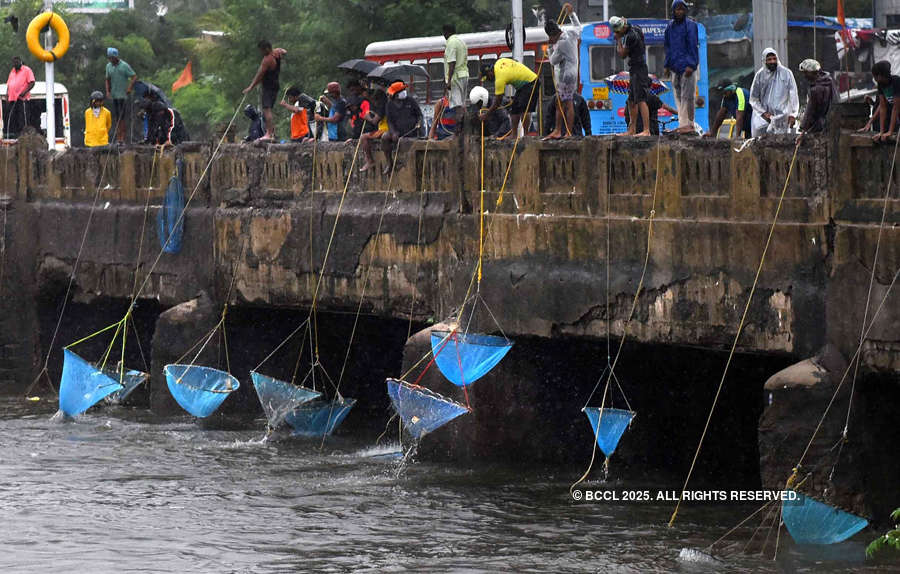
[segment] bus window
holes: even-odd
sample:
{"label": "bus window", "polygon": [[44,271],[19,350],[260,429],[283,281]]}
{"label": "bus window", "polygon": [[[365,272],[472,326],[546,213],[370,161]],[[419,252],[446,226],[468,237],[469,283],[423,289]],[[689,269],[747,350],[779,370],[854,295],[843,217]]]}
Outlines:
{"label": "bus window", "polygon": [[617,62],[617,55],[614,46],[598,45],[590,47],[591,82],[599,82],[603,81],[609,76],[617,73],[620,62]]}

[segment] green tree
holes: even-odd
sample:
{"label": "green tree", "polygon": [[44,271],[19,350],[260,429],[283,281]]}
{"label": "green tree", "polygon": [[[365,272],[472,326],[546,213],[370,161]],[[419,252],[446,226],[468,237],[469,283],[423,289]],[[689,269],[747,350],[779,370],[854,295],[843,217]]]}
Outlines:
{"label": "green tree", "polygon": [[872,558],[887,553],[893,553],[900,556],[900,508],[893,510],[891,518],[895,523],[894,529],[889,531],[883,535],[871,542],[866,549],[866,554],[867,558]]}

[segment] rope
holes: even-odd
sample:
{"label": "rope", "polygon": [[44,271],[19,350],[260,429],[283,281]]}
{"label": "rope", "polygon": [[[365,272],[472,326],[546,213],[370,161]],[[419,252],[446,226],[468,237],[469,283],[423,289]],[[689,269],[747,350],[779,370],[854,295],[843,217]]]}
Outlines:
{"label": "rope", "polygon": [[[427,137],[423,157],[423,161],[421,181],[421,188],[419,200],[419,212],[416,247],[416,255],[413,279],[413,290],[410,308],[408,325],[407,340],[412,335],[411,331],[413,319],[413,315],[417,294],[418,275],[420,260],[420,249],[424,215],[425,201],[425,194],[427,163],[427,157],[432,138]],[[399,141],[391,171],[391,181],[393,180],[394,170],[396,163],[396,158],[399,154]],[[437,118],[434,119],[435,125],[439,124],[446,108],[442,106]],[[388,187],[390,190],[390,182]]]}
{"label": "rope", "polygon": [[[749,311],[778,220],[803,138],[801,137],[797,141],[780,197],[776,209],[750,292],[722,375],[702,433],[681,492],[685,491],[694,469],[720,395]],[[682,499],[680,495],[668,524],[670,528],[674,524]]]}
{"label": "rope", "polygon": [[862,342],[858,346],[833,394],[795,468],[800,468],[814,441],[823,424],[826,417],[849,373],[855,361],[857,361],[861,353],[864,342],[876,321],[900,275],[900,267],[898,267],[880,303],[872,317],[871,321],[861,337]]}
{"label": "rope", "polygon": [[[219,141],[211,156],[209,161],[201,173],[195,186],[191,193],[186,200],[185,204],[173,226],[176,229],[183,221],[190,205],[216,158],[227,135],[233,125],[236,118],[246,98],[246,93],[241,99]],[[136,301],[147,285],[156,267],[159,263],[174,234],[170,234],[164,243],[139,287],[133,297],[130,306],[133,306]]]}
{"label": "rope", "polygon": [[[870,275],[863,320],[861,325],[859,346],[864,343],[864,332],[868,319],[868,315],[880,252],[880,247],[886,220],[892,188],[893,177],[895,170],[898,147],[900,143],[900,138],[896,138],[895,145],[883,203],[883,207],[881,219],[879,226],[874,256]],[[860,361],[857,360],[854,368],[848,405],[843,432],[843,439],[846,440],[847,436]],[[836,467],[840,457],[840,451],[834,465]],[[832,475],[834,470],[833,466]]]}
{"label": "rope", "polygon": [[623,326],[623,332],[613,362],[609,363],[611,320],[609,314],[609,270],[611,254],[609,250],[610,220],[610,188],[608,178],[607,192],[607,292],[607,365],[594,387],[582,410],[589,405],[599,387],[604,375],[608,372],[601,399],[601,404],[593,442],[591,459],[588,467],[584,474],[574,483],[570,487],[570,493],[589,476],[596,458],[596,453],[598,446],[596,439],[596,433],[601,424],[611,381],[615,380],[618,388],[631,412],[632,408],[615,374],[615,369],[621,356],[628,334],[628,330],[635,312],[645,280],[651,254],[653,238],[653,225],[656,214],[655,208],[657,201],[659,187],[661,158],[661,142],[662,134],[658,134],[656,148],[657,152],[656,165],[656,175],[650,211],[647,218],[648,223],[646,247],[640,278],[634,295],[629,313]]}

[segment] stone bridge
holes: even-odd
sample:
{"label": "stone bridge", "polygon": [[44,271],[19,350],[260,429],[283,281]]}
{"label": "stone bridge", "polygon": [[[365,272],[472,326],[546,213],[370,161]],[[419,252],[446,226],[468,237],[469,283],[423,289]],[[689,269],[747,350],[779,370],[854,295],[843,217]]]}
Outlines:
{"label": "stone bridge", "polygon": [[[354,148],[344,144],[224,145],[213,160],[210,144],[186,144],[157,156],[151,148],[44,152],[41,140],[26,141],[0,150],[0,192],[3,209],[3,270],[0,274],[0,384],[5,392],[21,392],[39,371],[86,224],[91,223],[73,286],[72,305],[130,300],[136,273],[149,271],[160,250],[155,218],[177,161],[183,162],[183,182],[189,199],[182,252],[161,256],[138,300],[158,312],[206,293],[220,306],[234,281],[229,303],[251,316],[255,309],[273,316],[310,307],[332,231],[336,230],[317,299],[320,312],[355,313],[360,303],[363,315],[426,324],[451,316],[469,289],[479,251],[480,143],[475,137],[448,142],[403,144],[394,178],[382,175],[383,157],[375,170],[360,174],[353,166]],[[508,336],[541,343],[595,341],[621,337],[639,283],[652,211],[653,229],[647,272],[627,336],[636,343],[671,349],[728,350],[735,335],[791,163],[794,140],[759,141],[740,151],[723,141],[586,139],[566,142],[487,142],[484,152],[484,204],[487,212],[483,278],[478,291]],[[857,349],[888,177],[897,187],[897,170],[891,171],[893,146],[874,146],[867,138],[836,134],[806,141],[800,149],[738,351],[743,354],[778,358],[784,365],[813,356],[827,345],[846,361]],[[865,371],[894,378],[900,370],[900,290],[892,291],[861,353]],[[881,301],[900,262],[900,202],[893,192],[884,229],[870,309]],[[64,344],[86,333],[81,320],[66,328]],[[481,330],[497,329],[487,312],[474,318]],[[749,397],[758,397],[768,372],[756,380]],[[721,361],[706,374],[717,381]],[[506,179],[503,202],[497,198]]]}

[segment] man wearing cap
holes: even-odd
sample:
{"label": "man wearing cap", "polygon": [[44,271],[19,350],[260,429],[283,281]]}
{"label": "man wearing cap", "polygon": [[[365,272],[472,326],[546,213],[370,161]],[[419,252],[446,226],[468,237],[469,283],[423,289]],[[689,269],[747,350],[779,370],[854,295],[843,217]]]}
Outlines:
{"label": "man wearing cap", "polygon": [[550,51],[549,59],[554,71],[558,103],[556,107],[555,128],[544,139],[549,140],[562,138],[562,129],[566,128],[566,137],[572,136],[575,122],[574,96],[578,85],[578,45],[580,38],[581,24],[571,4],[567,2],[563,8],[570,18],[571,25],[577,28],[563,31],[553,20],[548,20],[545,25],[545,32],[548,36]]}
{"label": "man wearing cap", "polygon": [[399,81],[391,84],[387,91],[389,99],[386,106],[386,117],[389,131],[382,136],[382,148],[388,161],[383,170],[385,174],[389,173],[392,163],[394,143],[398,142],[401,137],[418,137],[423,121],[423,115],[421,109],[415,99],[410,97],[405,83]]}
{"label": "man wearing cap", "polygon": [[103,105],[104,99],[103,93],[99,91],[94,91],[91,95],[90,107],[84,113],[85,120],[84,143],[86,147],[96,147],[109,145],[109,131],[112,125],[112,117],[110,111]]}
{"label": "man wearing cap", "polygon": [[795,79],[791,71],[779,63],[777,52],[771,48],[766,48],[762,55],[764,66],[756,72],[750,91],[750,103],[753,110],[752,120],[752,136],[756,137],[767,133],[776,134],[788,133],[794,127],[799,111],[799,98]]}
{"label": "man wearing cap", "polygon": [[341,85],[337,82],[329,82],[323,94],[322,101],[329,107],[329,115],[326,117],[319,114],[315,114],[314,119],[325,124],[329,141],[345,141],[348,137],[347,123],[348,111],[348,104],[346,99],[341,96]]}
{"label": "man wearing cap", "polygon": [[735,119],[735,126],[731,134],[732,139],[741,134],[748,140],[751,136],[751,121],[752,109],[749,104],[749,91],[732,83],[719,87],[723,92],[723,97],[720,108],[715,119],[711,130],[703,135],[706,137],[717,137],[718,132],[725,120],[730,117]]}
{"label": "man wearing cap", "polygon": [[687,8],[684,0],[674,0],[672,3],[673,19],[666,28],[664,37],[665,57],[665,73],[667,77],[671,72],[675,98],[678,111],[679,127],[675,133],[694,133],[695,99],[697,79],[696,71],[699,63],[699,51],[698,28],[696,22],[687,17]]}
{"label": "man wearing cap", "polygon": [[640,115],[643,132],[635,133],[637,122],[631,122],[623,135],[632,136],[650,136],[650,117],[649,108],[647,103],[650,85],[649,72],[646,60],[646,50],[643,32],[639,27],[631,24],[624,18],[615,16],[609,19],[616,41],[617,52],[620,57],[628,59],[630,80],[629,85],[629,116],[636,119]]}
{"label": "man wearing cap", "polygon": [[445,82],[444,97],[448,99],[448,108],[443,109],[442,118],[446,116],[447,120],[455,122],[465,101],[469,76],[468,67],[468,53],[467,46],[456,33],[455,25],[449,23],[444,25],[442,31],[446,41],[444,57]]}
{"label": "man wearing cap", "polygon": [[7,84],[7,94],[10,105],[7,133],[9,137],[17,137],[28,123],[28,103],[31,97],[30,93],[35,84],[35,78],[32,70],[24,64],[19,56],[14,56],[12,60],[12,68],[9,74]]}
{"label": "man wearing cap", "polygon": [[809,84],[808,97],[805,113],[800,123],[800,131],[804,133],[818,133],[826,130],[826,118],[832,104],[837,98],[836,86],[830,74],[821,70],[821,66],[819,62],[813,59],[806,59],[801,63],[799,68]]}
{"label": "man wearing cap", "polygon": [[282,58],[287,52],[282,48],[273,48],[271,43],[267,40],[260,40],[257,45],[262,57],[260,65],[250,85],[243,90],[244,95],[250,92],[258,83],[261,87],[261,105],[266,126],[266,134],[259,140],[270,140],[274,138],[274,132],[275,128],[272,110],[278,97],[280,88],[279,77]]}
{"label": "man wearing cap", "polygon": [[524,118],[523,124],[527,133],[531,118],[531,113],[535,111],[538,98],[538,77],[536,73],[522,63],[509,58],[499,58],[495,63],[487,62],[482,63],[482,80],[494,81],[495,96],[490,107],[479,110],[479,117],[482,121],[498,108],[507,85],[513,86],[516,91],[509,111],[511,127],[511,133],[517,133],[520,120]]}
{"label": "man wearing cap", "polygon": [[111,46],[107,49],[106,82],[106,99],[112,101],[112,113],[116,128],[116,141],[124,144],[128,123],[126,101],[127,97],[132,91],[137,75],[128,63],[120,59],[118,50]]}

